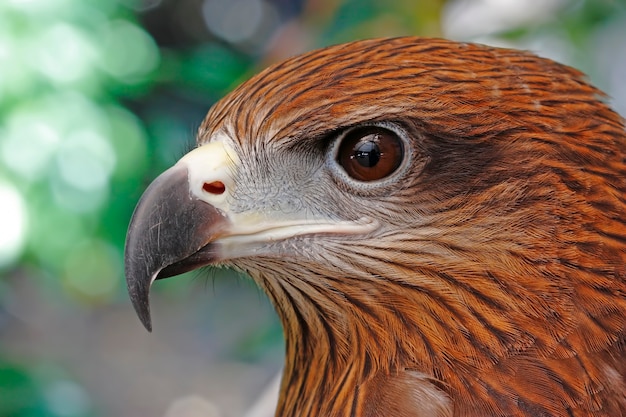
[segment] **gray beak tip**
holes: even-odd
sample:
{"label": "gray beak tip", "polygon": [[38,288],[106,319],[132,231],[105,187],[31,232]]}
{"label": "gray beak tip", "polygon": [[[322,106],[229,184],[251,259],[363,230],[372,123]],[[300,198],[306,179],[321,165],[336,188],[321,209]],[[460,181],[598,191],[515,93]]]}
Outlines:
{"label": "gray beak tip", "polygon": [[136,313],[144,327],[150,332],[152,331],[152,327],[149,300],[149,284],[145,285],[148,281],[142,281],[128,280],[128,289],[131,301]]}
{"label": "gray beak tip", "polygon": [[152,332],[152,328],[151,319],[149,315],[143,318],[140,317],[140,319],[146,330],[151,333]]}
{"label": "gray beak tip", "polygon": [[145,328],[148,332],[152,332],[152,328],[151,317],[149,307],[149,305],[144,306],[141,310],[136,307],[135,308],[137,314],[141,322]]}

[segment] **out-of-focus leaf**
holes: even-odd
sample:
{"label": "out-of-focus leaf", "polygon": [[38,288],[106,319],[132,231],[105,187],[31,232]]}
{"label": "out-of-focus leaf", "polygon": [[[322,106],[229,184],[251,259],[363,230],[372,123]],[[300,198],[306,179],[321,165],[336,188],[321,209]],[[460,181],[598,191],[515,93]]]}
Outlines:
{"label": "out-of-focus leaf", "polygon": [[0,361],[0,416],[13,417],[29,417],[44,416],[45,413],[43,397],[36,383],[26,369],[4,362]]}

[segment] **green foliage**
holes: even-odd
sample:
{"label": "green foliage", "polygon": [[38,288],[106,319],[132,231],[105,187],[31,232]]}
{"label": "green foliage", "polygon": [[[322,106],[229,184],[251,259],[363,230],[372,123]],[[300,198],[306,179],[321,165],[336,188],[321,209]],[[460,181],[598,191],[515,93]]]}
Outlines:
{"label": "green foliage", "polygon": [[67,417],[90,416],[94,414],[90,411],[91,406],[87,395],[81,387],[61,372],[48,366],[38,366],[10,363],[0,361],[0,416],[15,417]]}
{"label": "green foliage", "polygon": [[[139,183],[147,166],[147,138],[141,122],[120,103],[120,96],[138,95],[150,85],[159,61],[159,51],[151,37],[126,14],[115,1],[85,2],[76,0],[26,1],[11,1],[0,4],[0,20],[4,22],[1,50],[6,51],[0,64],[0,106],[3,110],[0,120],[0,183],[25,211],[4,211],[1,217],[6,227],[14,230],[11,241],[7,237],[0,245],[0,268],[15,268],[18,261],[33,263],[63,277],[61,282],[86,301],[110,297],[118,290],[121,273],[120,238],[123,232],[107,237],[98,234],[103,215],[111,216],[110,210],[117,208],[112,224],[124,223],[129,211],[130,199],[123,208],[108,205],[115,188],[120,184]],[[94,250],[86,263],[111,266],[104,273],[77,278],[77,271],[84,266],[77,261],[85,247],[110,248],[104,251]]]}
{"label": "green foliage", "polygon": [[36,383],[26,369],[13,365],[0,363],[0,391],[4,395],[0,404],[0,416],[6,416],[25,417],[42,415],[45,410],[43,395],[38,388]]}

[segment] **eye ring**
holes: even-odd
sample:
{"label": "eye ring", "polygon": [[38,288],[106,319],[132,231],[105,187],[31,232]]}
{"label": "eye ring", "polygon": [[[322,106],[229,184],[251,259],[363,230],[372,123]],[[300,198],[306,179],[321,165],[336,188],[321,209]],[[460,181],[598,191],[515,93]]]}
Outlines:
{"label": "eye ring", "polygon": [[408,139],[408,133],[400,126],[391,122],[384,121],[357,125],[347,129],[340,133],[332,143],[328,153],[327,163],[334,176],[350,187],[364,191],[368,189],[373,190],[393,182],[406,171],[412,151]]}
{"label": "eye ring", "polygon": [[350,177],[359,181],[368,182],[381,180],[393,173],[399,166],[403,159],[403,145],[401,140],[395,132],[378,126],[366,126],[353,129],[343,137],[339,146],[337,157],[337,161]]}

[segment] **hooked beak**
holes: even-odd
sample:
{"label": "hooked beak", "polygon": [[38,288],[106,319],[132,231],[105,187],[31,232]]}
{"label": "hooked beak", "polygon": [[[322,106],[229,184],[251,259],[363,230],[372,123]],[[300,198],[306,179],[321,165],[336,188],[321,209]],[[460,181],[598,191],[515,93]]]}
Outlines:
{"label": "hooked beak", "polygon": [[227,229],[230,223],[224,212],[210,203],[211,198],[221,202],[223,190],[218,187],[203,193],[204,184],[224,184],[229,163],[233,159],[226,156],[226,148],[220,143],[211,143],[191,152],[209,154],[208,163],[204,164],[203,173],[204,183],[197,184],[197,179],[189,171],[189,158],[184,158],[153,181],[142,196],[133,214],[128,230],[125,247],[125,272],[129,294],[133,305],[141,321],[147,330],[151,331],[151,323],[149,303],[149,290],[154,280],[180,274],[213,263],[216,259],[213,241]]}
{"label": "hooked beak", "polygon": [[235,174],[240,165],[236,152],[224,141],[214,140],[195,149],[186,155],[174,166],[162,174],[150,185],[141,198],[133,214],[128,230],[125,249],[125,272],[129,294],[133,305],[144,326],[151,332],[149,290],[155,280],[180,274],[200,267],[238,258],[263,255],[282,257],[286,246],[273,244],[293,237],[306,235],[332,234],[345,236],[368,234],[377,228],[377,222],[372,219],[339,220],[297,212],[287,216],[281,211],[261,210],[234,211],[230,204],[234,200]]}

